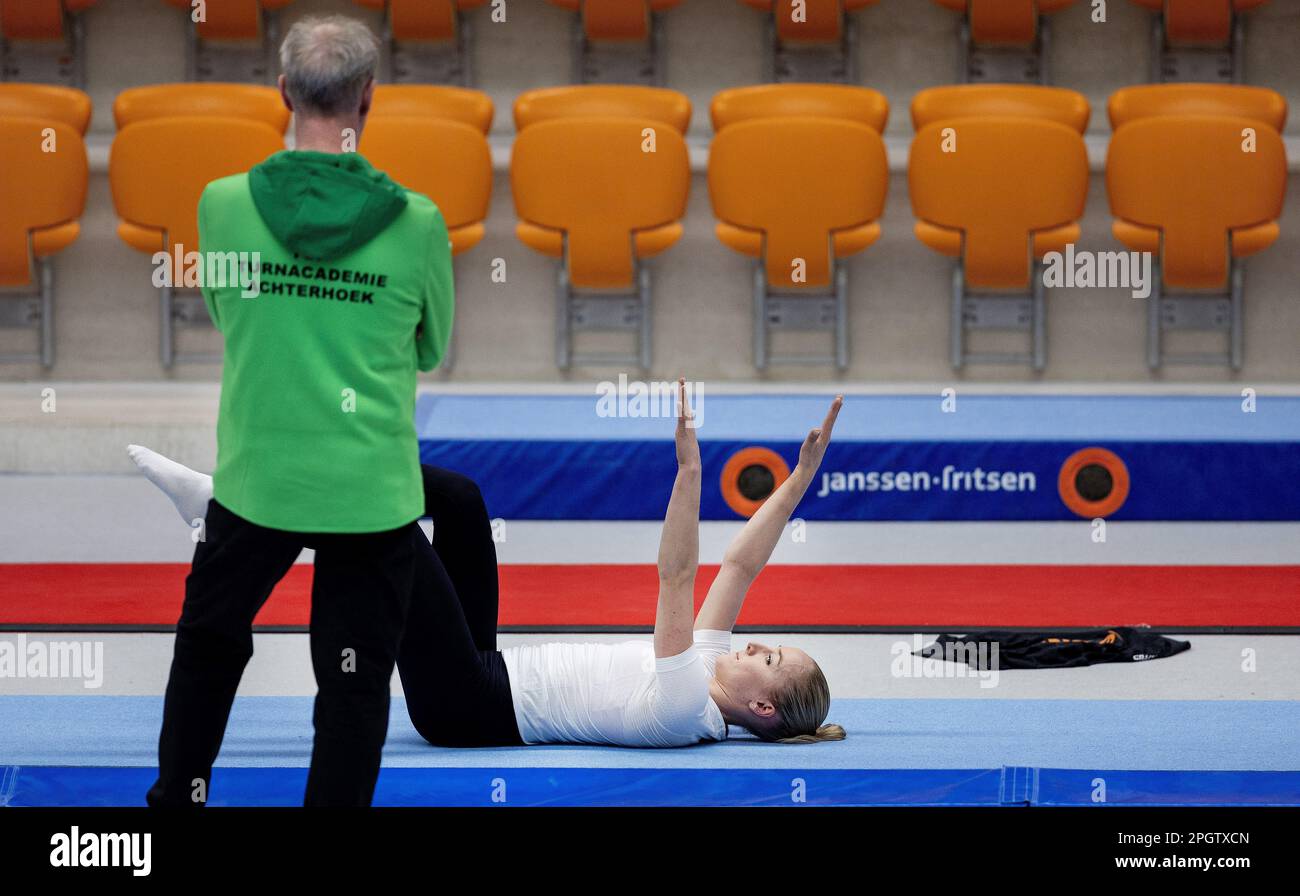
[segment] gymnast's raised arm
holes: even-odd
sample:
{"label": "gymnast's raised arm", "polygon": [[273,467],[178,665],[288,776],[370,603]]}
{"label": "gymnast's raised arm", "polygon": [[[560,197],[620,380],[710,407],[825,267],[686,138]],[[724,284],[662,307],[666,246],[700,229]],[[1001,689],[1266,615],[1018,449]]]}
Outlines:
{"label": "gymnast's raised arm", "polygon": [[719,572],[711,586],[694,625],[697,630],[731,631],[741,609],[748,589],[767,563],[790,517],[813,481],[821,463],[843,400],[842,395],[835,398],[821,427],[810,431],[801,448],[798,462],[788,479],[769,496],[728,547]]}
{"label": "gymnast's raised arm", "polygon": [[658,557],[659,589],[654,636],[655,657],[662,658],[677,656],[693,645],[692,617],[694,606],[694,582],[698,564],[698,533],[701,478],[701,460],[694,427],[687,424],[693,416],[687,404],[684,378],[679,378],[679,404],[675,438],[678,469],[665,517]]}

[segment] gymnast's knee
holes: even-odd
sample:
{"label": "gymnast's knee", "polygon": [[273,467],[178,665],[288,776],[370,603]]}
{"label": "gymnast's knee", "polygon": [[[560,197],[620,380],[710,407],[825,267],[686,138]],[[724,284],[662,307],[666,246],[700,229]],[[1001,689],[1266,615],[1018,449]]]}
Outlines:
{"label": "gymnast's knee", "polygon": [[422,713],[411,711],[408,703],[408,709],[412,725],[424,740],[432,746],[439,747],[452,747],[461,745],[456,742],[456,734],[452,727],[432,713]]}
{"label": "gymnast's knee", "polygon": [[480,488],[474,480],[460,473],[426,465],[421,465],[424,490],[426,515],[436,519],[438,515],[449,513],[463,519],[486,514],[486,507]]}
{"label": "gymnast's knee", "polygon": [[472,735],[472,727],[460,712],[450,710],[436,701],[425,701],[414,696],[407,690],[407,710],[412,726],[423,739],[433,747],[463,747],[475,745]]}

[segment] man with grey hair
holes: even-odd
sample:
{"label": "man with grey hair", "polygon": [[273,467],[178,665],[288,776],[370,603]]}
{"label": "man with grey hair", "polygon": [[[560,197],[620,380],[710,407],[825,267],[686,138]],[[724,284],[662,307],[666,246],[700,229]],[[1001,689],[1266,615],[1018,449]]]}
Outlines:
{"label": "man with grey hair", "polygon": [[[450,246],[443,217],[430,199],[402,188],[354,152],[373,98],[378,42],[361,23],[338,16],[299,20],[282,44],[280,91],[294,118],[295,150],[277,153],[248,172],[209,183],[199,204],[200,251],[241,252],[259,260],[260,291],[252,298],[241,296],[238,283],[202,287],[208,311],[225,338],[214,491],[196,548],[177,631],[159,744],[159,777],[147,795],[150,805],[203,805],[237,687],[253,651],[252,626],[255,615],[304,548],[315,549],[310,625],[311,656],[318,689],[313,716],[315,737],[304,802],[309,805],[368,805],[372,799],[387,730],[390,682],[410,600],[416,551],[429,545],[416,522],[425,510],[413,413],[417,371],[434,369],[447,349],[453,310]],[[158,456],[135,458],[154,481],[166,481],[170,471]]]}

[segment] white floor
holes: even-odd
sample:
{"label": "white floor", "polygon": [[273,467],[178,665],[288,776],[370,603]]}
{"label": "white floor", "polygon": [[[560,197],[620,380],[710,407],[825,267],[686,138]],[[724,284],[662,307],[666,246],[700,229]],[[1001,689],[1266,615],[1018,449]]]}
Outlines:
{"label": "white floor", "polygon": [[[771,645],[800,645],[818,660],[827,676],[834,696],[844,698],[936,698],[1170,700],[1300,700],[1300,636],[1256,635],[1188,635],[1192,649],[1173,657],[1139,663],[1111,664],[1065,670],[1014,670],[979,679],[957,664],[937,664],[943,678],[918,672],[908,654],[916,643],[910,635],[837,635],[769,634],[753,637]],[[0,632],[0,652],[5,641],[17,648],[72,642],[90,645],[88,656],[102,656],[102,665],[82,678],[19,678],[0,675],[0,696],[46,694],[161,695],[165,688],[173,639],[171,634],[102,634],[55,633],[27,634]],[[239,694],[249,696],[301,696],[315,693],[306,634],[260,634],[255,637],[255,654],[245,673]],[[621,641],[634,635],[501,635],[500,646],[551,641]],[[739,648],[751,636],[737,634],[734,641]],[[402,693],[396,675],[392,693]]]}

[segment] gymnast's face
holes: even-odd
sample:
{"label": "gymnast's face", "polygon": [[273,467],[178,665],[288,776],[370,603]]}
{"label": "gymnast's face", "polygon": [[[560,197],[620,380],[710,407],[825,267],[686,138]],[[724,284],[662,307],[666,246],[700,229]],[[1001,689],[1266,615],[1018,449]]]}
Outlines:
{"label": "gymnast's face", "polygon": [[784,645],[772,646],[757,642],[749,642],[744,648],[719,658],[715,666],[715,677],[733,699],[744,702],[752,713],[761,718],[769,718],[776,712],[771,697],[780,691],[784,680],[791,675],[810,669],[812,659],[802,650]]}

